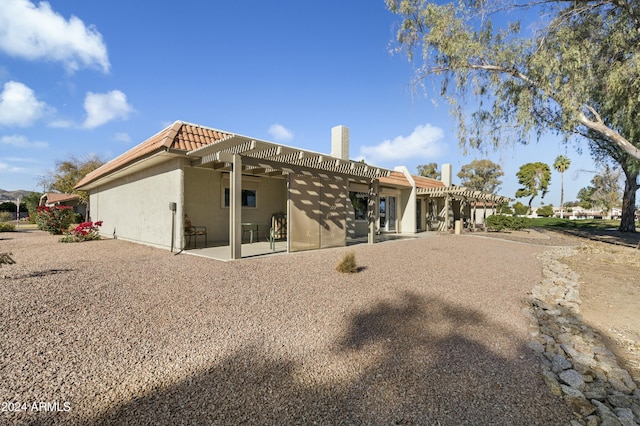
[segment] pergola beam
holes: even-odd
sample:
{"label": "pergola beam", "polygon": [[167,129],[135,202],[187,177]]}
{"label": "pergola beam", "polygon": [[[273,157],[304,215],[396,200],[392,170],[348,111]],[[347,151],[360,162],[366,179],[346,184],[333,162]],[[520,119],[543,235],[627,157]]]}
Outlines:
{"label": "pergola beam", "polygon": [[189,152],[186,155],[193,158],[191,165],[195,167],[204,167],[214,163],[213,168],[220,168],[215,163],[219,162],[232,163],[225,154],[237,154],[243,156],[243,163],[248,164],[245,160],[258,159],[271,162],[269,168],[289,173],[309,174],[324,177],[331,175],[337,175],[346,176],[351,180],[364,183],[381,176],[388,176],[391,171],[348,160],[341,159],[324,154],[311,152],[253,139],[237,135],[233,135],[228,138]]}

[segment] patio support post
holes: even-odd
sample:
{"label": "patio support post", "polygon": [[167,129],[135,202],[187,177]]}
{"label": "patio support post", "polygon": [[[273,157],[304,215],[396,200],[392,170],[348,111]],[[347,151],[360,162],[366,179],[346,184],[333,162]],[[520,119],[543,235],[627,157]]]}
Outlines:
{"label": "patio support post", "polygon": [[379,189],[379,185],[377,180],[373,181],[369,184],[369,193],[367,210],[368,226],[368,244],[375,244],[376,223],[378,218],[377,207],[379,203],[378,195]]}
{"label": "patio support post", "polygon": [[444,218],[444,229],[440,229],[444,232],[448,232],[451,227],[451,219],[450,215],[451,205],[451,200],[449,195],[447,194],[445,198],[445,204],[444,209],[445,213]]}
{"label": "patio support post", "polygon": [[473,203],[473,213],[472,230],[474,231],[476,230],[477,214],[477,200],[474,200]]}
{"label": "patio support post", "polygon": [[232,260],[241,259],[242,225],[241,227],[242,204],[242,161],[239,154],[233,154],[232,159],[230,175],[230,195],[229,199],[230,215],[230,247],[231,251],[230,256]]}

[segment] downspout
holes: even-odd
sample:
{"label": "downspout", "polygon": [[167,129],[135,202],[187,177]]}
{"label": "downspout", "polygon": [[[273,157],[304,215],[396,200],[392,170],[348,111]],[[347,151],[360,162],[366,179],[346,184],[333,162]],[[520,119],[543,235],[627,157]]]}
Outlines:
{"label": "downspout", "polygon": [[[177,201],[175,211],[173,211],[173,223],[175,223],[176,216],[182,218],[184,217],[184,201],[185,203],[184,194],[185,187],[184,169],[187,160],[182,160],[178,159],[177,161],[180,161],[179,183],[178,203]],[[180,220],[177,227],[180,237],[178,238],[180,250],[175,255],[182,253],[186,247],[186,242],[184,238],[184,221]],[[175,230],[172,223],[172,234],[171,245],[173,250],[175,239]]]}

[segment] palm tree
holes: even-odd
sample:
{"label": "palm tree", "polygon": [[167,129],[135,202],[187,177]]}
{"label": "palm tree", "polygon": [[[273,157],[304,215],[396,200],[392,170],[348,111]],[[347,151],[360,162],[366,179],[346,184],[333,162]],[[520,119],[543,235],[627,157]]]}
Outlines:
{"label": "palm tree", "polygon": [[553,165],[554,169],[561,174],[561,188],[560,211],[560,217],[563,218],[564,189],[564,173],[569,167],[571,162],[568,157],[562,155],[557,156]]}

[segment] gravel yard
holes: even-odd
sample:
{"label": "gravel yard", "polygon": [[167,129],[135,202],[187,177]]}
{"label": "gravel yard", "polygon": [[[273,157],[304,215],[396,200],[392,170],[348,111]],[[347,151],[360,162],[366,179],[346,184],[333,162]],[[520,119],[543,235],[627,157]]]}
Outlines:
{"label": "gravel yard", "polygon": [[[474,424],[531,425],[567,424],[573,417],[561,398],[551,395],[543,380],[536,357],[527,347],[529,332],[523,299],[541,279],[541,268],[535,255],[547,248],[490,238],[449,235],[228,262],[221,262],[115,240],[60,244],[55,237],[36,230],[0,234],[0,252],[11,251],[17,263],[0,268],[2,303],[0,307],[0,424],[375,424]],[[361,272],[347,276],[334,271],[335,265],[346,251],[354,249]]]}

